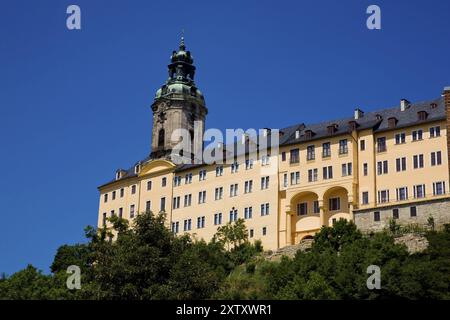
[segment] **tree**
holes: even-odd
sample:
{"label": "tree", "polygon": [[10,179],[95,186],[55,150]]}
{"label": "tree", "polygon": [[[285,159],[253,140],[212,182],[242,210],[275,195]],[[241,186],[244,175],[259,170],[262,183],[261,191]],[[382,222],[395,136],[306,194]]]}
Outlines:
{"label": "tree", "polygon": [[228,250],[237,247],[243,243],[248,241],[248,233],[246,228],[244,219],[240,218],[234,223],[230,222],[218,228],[217,232],[214,236],[214,240],[219,242],[226,246]]}
{"label": "tree", "polygon": [[320,231],[314,236],[314,241],[312,249],[320,251],[328,249],[339,251],[342,247],[348,243],[351,243],[357,240],[362,238],[362,234],[357,228],[355,224],[344,219],[340,219],[331,227],[322,227]]}

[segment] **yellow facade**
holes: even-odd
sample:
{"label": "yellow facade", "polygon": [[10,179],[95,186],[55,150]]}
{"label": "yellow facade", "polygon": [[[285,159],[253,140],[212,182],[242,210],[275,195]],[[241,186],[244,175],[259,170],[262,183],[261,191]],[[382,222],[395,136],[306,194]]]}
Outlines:
{"label": "yellow facade", "polygon": [[[270,159],[256,159],[251,166],[247,160],[251,149],[237,157],[238,167],[230,163],[222,164],[177,165],[170,161],[173,154],[181,155],[177,149],[179,140],[191,145],[182,156],[196,160],[203,147],[207,109],[204,97],[194,82],[196,69],[182,37],[178,51],[173,51],[168,69],[169,78],[157,91],[151,107],[153,114],[152,150],[149,156],[128,170],[118,170],[114,180],[99,187],[100,195],[98,226],[106,225],[108,216],[117,215],[132,221],[138,213],[150,210],[155,213],[166,212],[167,227],[177,234],[188,233],[194,237],[210,240],[219,226],[244,217],[251,240],[260,239],[265,249],[274,249],[293,244],[313,235],[323,226],[330,226],[339,219],[353,220],[360,229],[366,232],[379,230],[387,226],[390,219],[396,219],[401,223],[426,224],[432,216],[438,226],[450,222],[449,173],[450,87],[445,88],[442,97],[430,101],[414,103],[402,99],[399,106],[365,114],[357,108],[352,117],[311,125],[299,124],[279,130],[264,130],[257,142],[262,146],[260,137],[276,137],[279,142],[278,151],[271,142]],[[251,136],[244,135],[240,141],[245,150]],[[174,140],[173,135],[181,129],[185,134]]]}
{"label": "yellow facade", "polygon": [[[236,212],[238,218],[244,218],[252,240],[260,239],[265,249],[275,249],[298,242],[306,237],[311,237],[323,226],[330,226],[335,221],[342,218],[355,221],[360,229],[369,230],[373,227],[386,225],[386,215],[399,214],[397,208],[409,208],[410,216],[401,222],[423,222],[436,201],[443,201],[447,207],[449,200],[449,170],[447,142],[447,118],[442,117],[442,108],[449,104],[447,96],[439,100],[439,108],[431,104],[411,105],[408,111],[398,109],[399,119],[404,111],[414,115],[426,107],[430,116],[425,119],[405,120],[402,126],[391,125],[395,120],[383,129],[382,124],[388,120],[377,115],[378,122],[374,125],[358,129],[357,125],[335,133],[305,136],[308,126],[297,129],[295,133],[299,141],[294,138],[280,146],[278,154],[271,155],[270,164],[263,166],[261,160],[255,161],[250,169],[243,160],[238,160],[240,166],[234,171],[231,164],[223,164],[223,174],[216,174],[218,165],[207,164],[181,168],[168,160],[162,159],[146,160],[134,168],[135,174],[128,174],[100,187],[100,198],[98,226],[102,226],[105,217],[121,213],[123,218],[133,220],[132,215],[149,209],[153,212],[164,211],[167,215],[167,226],[175,231],[178,221],[178,234],[188,233],[195,237],[210,240],[219,226],[230,221],[230,214]],[[439,222],[449,222],[450,213],[439,212]],[[352,120],[357,124],[366,116],[356,117]],[[379,145],[383,143],[379,138],[385,138],[385,148]],[[420,210],[416,211],[415,204],[421,204]],[[433,118],[435,108],[440,115]],[[222,224],[217,223],[219,213]],[[222,188],[222,197],[219,192],[216,188]],[[250,191],[249,180],[253,184]],[[314,158],[311,151],[314,145]]]}

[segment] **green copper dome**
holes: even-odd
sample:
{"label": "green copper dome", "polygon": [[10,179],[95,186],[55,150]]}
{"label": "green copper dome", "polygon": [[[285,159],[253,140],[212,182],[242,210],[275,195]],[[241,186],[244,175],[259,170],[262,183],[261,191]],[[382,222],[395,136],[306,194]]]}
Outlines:
{"label": "green copper dome", "polygon": [[184,41],[184,37],[182,36],[178,51],[173,51],[173,52],[170,58],[171,62],[168,66],[169,77],[165,84],[159,89],[157,91],[155,95],[155,99],[163,98],[180,98],[183,96],[187,96],[205,101],[203,95],[199,89],[195,86],[194,77],[196,68],[193,64],[193,57],[190,52],[186,48]]}

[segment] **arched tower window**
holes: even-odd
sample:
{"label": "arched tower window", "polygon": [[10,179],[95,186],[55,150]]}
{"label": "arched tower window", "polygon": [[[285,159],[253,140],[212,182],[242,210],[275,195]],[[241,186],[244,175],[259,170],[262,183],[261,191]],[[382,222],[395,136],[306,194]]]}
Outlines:
{"label": "arched tower window", "polygon": [[163,147],[164,145],[165,131],[164,129],[160,129],[158,135],[158,147]]}

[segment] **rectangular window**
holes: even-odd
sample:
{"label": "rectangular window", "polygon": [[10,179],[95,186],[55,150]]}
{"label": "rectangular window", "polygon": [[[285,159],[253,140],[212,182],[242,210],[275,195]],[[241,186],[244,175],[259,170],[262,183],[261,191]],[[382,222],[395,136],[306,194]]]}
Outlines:
{"label": "rectangular window", "polygon": [[316,159],[315,158],[315,146],[313,145],[311,145],[307,147],[307,159],[308,161]]}
{"label": "rectangular window", "polygon": [[397,188],[396,191],[397,201],[403,201],[408,199],[408,188],[406,187],[399,187],[401,188]]}
{"label": "rectangular window", "polygon": [[201,204],[205,203],[206,201],[206,191],[200,191],[199,194],[198,203]]}
{"label": "rectangular window", "polygon": [[179,197],[174,197],[173,200],[173,209],[178,209],[180,206],[180,197],[178,196]]}
{"label": "rectangular window", "polygon": [[230,186],[230,197],[234,197],[237,196],[238,190],[238,184],[233,184],[231,185]]}
{"label": "rectangular window", "polygon": [[192,221],[191,219],[187,219],[185,220],[184,221],[184,231],[190,231],[192,227]]}
{"label": "rectangular window", "polygon": [[431,166],[441,165],[442,163],[442,158],[441,151],[436,151],[438,152],[432,152],[431,155]]}
{"label": "rectangular window", "polygon": [[162,184],[161,182],[162,187],[165,187],[167,184],[167,178],[165,177],[162,178]]}
{"label": "rectangular window", "polygon": [[268,165],[270,162],[270,155],[263,155],[261,158],[261,165],[264,166]]}
{"label": "rectangular window", "polygon": [[380,190],[382,191],[378,191],[378,203],[385,203],[389,202],[389,190]]}
{"label": "rectangular window", "polygon": [[318,177],[318,169],[316,168],[314,169],[309,169],[308,172],[308,182],[313,182],[317,181]]}
{"label": "rectangular window", "polygon": [[244,185],[245,189],[244,192],[246,193],[250,193],[252,192],[253,180],[247,180],[249,181],[245,181]]}
{"label": "rectangular window", "polygon": [[189,184],[192,183],[192,173],[189,173],[185,175],[185,184]]}
{"label": "rectangular window", "polygon": [[216,169],[216,177],[224,175],[223,174],[223,166],[217,166]]}
{"label": "rectangular window", "polygon": [[179,232],[179,222],[172,222],[172,231],[175,235],[176,234]]}
{"label": "rectangular window", "polygon": [[406,171],[406,157],[401,157],[403,158],[397,158],[396,161],[396,171],[398,172],[402,171]]}
{"label": "rectangular window", "polygon": [[135,194],[136,192],[136,185],[132,185],[131,188],[131,194]]}
{"label": "rectangular window", "polygon": [[237,162],[233,162],[235,163],[232,163],[231,168],[231,173],[237,173],[239,168],[239,164]]}
{"label": "rectangular window", "polygon": [[234,210],[230,210],[230,222],[233,222],[237,221],[238,217],[238,213],[237,209],[232,209]]}
{"label": "rectangular window", "polygon": [[313,201],[313,213],[316,214],[320,213],[320,209],[319,202],[320,201],[317,200]]}
{"label": "rectangular window", "polygon": [[262,177],[261,180],[261,187],[262,191],[264,189],[268,189],[269,187],[269,176],[265,176],[267,177]]}
{"label": "rectangular window", "polygon": [[325,180],[332,179],[333,177],[333,175],[332,166],[327,166],[329,167],[323,167],[323,179]]}
{"label": "rectangular window", "polygon": [[205,216],[201,216],[203,217],[198,217],[197,220],[197,227],[198,229],[206,227],[205,226]]}
{"label": "rectangular window", "polygon": [[283,184],[285,188],[288,186],[288,175],[285,173],[283,176]]}
{"label": "rectangular window", "polygon": [[249,232],[249,237],[252,238],[254,237],[254,229],[250,229]]}
{"label": "rectangular window", "polygon": [[115,211],[113,210],[111,210],[110,217],[113,217],[115,215]]}
{"label": "rectangular window", "polygon": [[340,198],[338,197],[334,198],[330,198],[329,201],[329,210],[331,211],[335,211],[340,210]]}
{"label": "rectangular window", "polygon": [[424,198],[425,196],[425,185],[423,184],[419,185],[415,185],[413,188],[414,196],[414,198]]}
{"label": "rectangular window", "polygon": [[399,209],[395,208],[394,210],[393,208],[393,219],[399,219]]}
{"label": "rectangular window", "polygon": [[262,230],[262,235],[265,236],[266,236],[267,232],[267,227],[263,227]]}
{"label": "rectangular window", "polygon": [[368,175],[368,165],[369,164],[365,163],[363,165],[363,175],[366,176]]}
{"label": "rectangular window", "polygon": [[362,203],[363,205],[367,205],[369,202],[369,194],[366,190],[365,192],[362,192]]}
{"label": "rectangular window", "polygon": [[418,141],[423,139],[423,130],[419,129],[420,130],[416,130],[412,131],[412,140],[414,141]]}
{"label": "rectangular window", "polygon": [[184,207],[188,207],[191,206],[192,200],[192,194],[188,194],[184,196]]}
{"label": "rectangular window", "polygon": [[120,189],[120,197],[123,198],[124,196],[124,188]]}
{"label": "rectangular window", "polygon": [[360,150],[363,151],[365,150],[365,140],[360,140]]}
{"label": "rectangular window", "polygon": [[180,186],[181,184],[181,178],[182,180],[181,176],[175,176],[174,179],[174,186]]}
{"label": "rectangular window", "polygon": [[290,151],[290,163],[299,163],[299,149],[293,149],[291,150]]}
{"label": "rectangular window", "polygon": [[296,185],[300,183],[300,172],[296,171],[298,172],[293,172],[289,175],[291,175],[291,185]]}
{"label": "rectangular window", "polygon": [[134,218],[135,212],[135,206],[134,204],[130,206],[130,218]]}
{"label": "rectangular window", "polygon": [[122,218],[123,216],[123,208],[121,208],[123,207],[119,208],[119,218]]}
{"label": "rectangular window", "polygon": [[410,217],[416,217],[417,215],[417,209],[414,205],[413,207],[410,207]]}
{"label": "rectangular window", "polygon": [[439,182],[434,182],[433,185],[433,195],[441,195],[445,194],[445,182],[443,181]]}
{"label": "rectangular window", "polygon": [[222,223],[222,213],[218,213],[214,214],[214,225],[221,225]]}
{"label": "rectangular window", "polygon": [[106,226],[107,213],[105,213],[107,212],[103,213],[102,218],[102,225],[105,226]]}
{"label": "rectangular window", "polygon": [[246,170],[252,169],[253,167],[253,159],[247,159],[245,162],[246,166]]}
{"label": "rectangular window", "polygon": [[351,176],[352,174],[352,163],[346,163],[342,164],[342,174],[343,178],[345,176]]}
{"label": "rectangular window", "polygon": [[160,212],[165,212],[166,198],[164,197],[163,196],[160,200]]}
{"label": "rectangular window", "polygon": [[286,152],[282,152],[282,157],[281,158],[283,159],[281,159],[283,162],[286,161]]}
{"label": "rectangular window", "polygon": [[388,161],[386,160],[382,161],[377,162],[377,174],[379,175],[384,174],[388,174]]}
{"label": "rectangular window", "polygon": [[413,165],[414,169],[423,168],[424,166],[423,154],[419,154],[421,155],[414,155],[413,158]]}
{"label": "rectangular window", "polygon": [[328,143],[323,143],[322,146],[322,157],[330,157],[331,155],[331,147],[330,142],[326,142]]}
{"label": "rectangular window", "polygon": [[206,179],[206,170],[200,170],[199,173],[199,181],[202,181]]}
{"label": "rectangular window", "polygon": [[406,141],[406,137],[405,133],[399,133],[395,135],[395,144],[404,144]]}
{"label": "rectangular window", "polygon": [[440,135],[440,126],[436,126],[434,127],[430,127],[429,131],[430,133],[430,138],[439,137]]}
{"label": "rectangular window", "polygon": [[380,213],[381,212],[378,211],[374,212],[374,220],[375,222],[379,222],[380,220]]}
{"label": "rectangular window", "polygon": [[377,139],[377,152],[385,152],[387,150],[386,145],[386,137],[380,137],[378,138]]}
{"label": "rectangular window", "polygon": [[104,194],[104,202],[106,203],[108,200],[108,194]]}
{"label": "rectangular window", "polygon": [[307,203],[305,202],[303,203],[298,203],[297,206],[297,215],[307,215]]}
{"label": "rectangular window", "polygon": [[265,216],[269,214],[269,203],[263,203],[265,204],[261,204],[261,216]]}
{"label": "rectangular window", "polygon": [[152,188],[152,181],[150,180],[148,181],[147,182],[147,191],[150,191]]}
{"label": "rectangular window", "polygon": [[116,191],[113,191],[112,194],[112,200],[115,200],[116,196]]}
{"label": "rectangular window", "polygon": [[223,187],[217,187],[219,188],[215,188],[215,200],[219,200],[222,199],[223,195]]}
{"label": "rectangular window", "polygon": [[347,154],[348,152],[348,141],[347,139],[343,139],[339,141],[339,154]]}
{"label": "rectangular window", "polygon": [[247,219],[251,219],[252,217],[252,207],[247,207],[245,208],[244,209],[244,218]]}
{"label": "rectangular window", "polygon": [[151,201],[146,201],[146,212],[150,212],[151,210]]}

